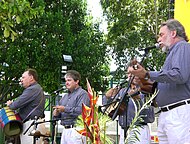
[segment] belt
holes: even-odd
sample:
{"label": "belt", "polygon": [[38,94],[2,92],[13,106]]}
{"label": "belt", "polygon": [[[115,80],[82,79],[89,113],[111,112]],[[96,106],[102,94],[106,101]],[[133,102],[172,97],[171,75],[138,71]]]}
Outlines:
{"label": "belt", "polygon": [[139,126],[143,126],[148,124],[145,122],[137,122],[136,125]]}
{"label": "belt", "polygon": [[190,104],[190,100],[185,100],[183,101],[169,106],[162,107],[161,110],[163,112],[165,112],[177,107],[188,104]]}
{"label": "belt", "polygon": [[148,124],[144,122],[140,122],[141,125],[146,125]]}
{"label": "belt", "polygon": [[66,129],[73,128],[75,126],[73,125],[64,125],[65,130]]}

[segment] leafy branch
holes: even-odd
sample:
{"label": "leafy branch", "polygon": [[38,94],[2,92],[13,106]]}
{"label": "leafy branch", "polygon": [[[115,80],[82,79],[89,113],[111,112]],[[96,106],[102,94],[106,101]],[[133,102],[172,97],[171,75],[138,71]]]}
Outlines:
{"label": "leafy branch", "polygon": [[[142,124],[141,126],[140,123],[143,122],[143,115],[140,115],[140,114],[142,111],[150,106],[150,104],[157,95],[159,91],[157,90],[155,90],[154,94],[151,95],[150,93],[147,100],[146,98],[146,101],[142,106],[135,114],[135,116],[129,127],[128,131],[127,132],[127,137],[125,141],[125,143],[129,144],[127,143],[131,143],[130,144],[137,142],[135,141],[139,141],[138,134],[140,134],[140,128],[142,128]],[[139,105],[141,104],[139,103],[138,103]]]}
{"label": "leafy branch", "polygon": [[17,0],[4,0],[0,1],[0,19],[1,27],[3,31],[5,39],[6,38],[11,37],[11,38],[13,42],[18,35],[16,31],[15,29],[14,31],[15,26],[21,23],[24,23],[29,20],[35,18],[39,15],[43,14],[44,12],[44,5],[43,0],[38,3],[36,7],[32,7],[35,5],[35,2],[31,3],[27,0],[21,0],[23,1]]}

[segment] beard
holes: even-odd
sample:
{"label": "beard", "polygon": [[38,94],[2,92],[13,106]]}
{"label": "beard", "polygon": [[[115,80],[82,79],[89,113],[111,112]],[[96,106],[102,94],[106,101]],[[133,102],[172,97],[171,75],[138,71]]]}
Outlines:
{"label": "beard", "polygon": [[164,43],[161,43],[165,46],[162,47],[162,51],[163,53],[167,53],[168,52],[171,45],[171,37],[168,35],[166,38]]}
{"label": "beard", "polygon": [[167,53],[169,51],[169,47],[168,46],[164,46],[163,48],[162,46],[162,51],[163,53]]}

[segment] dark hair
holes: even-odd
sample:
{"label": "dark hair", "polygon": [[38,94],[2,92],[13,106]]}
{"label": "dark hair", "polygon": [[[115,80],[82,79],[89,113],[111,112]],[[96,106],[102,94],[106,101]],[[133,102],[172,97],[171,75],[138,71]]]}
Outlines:
{"label": "dark hair", "polygon": [[79,72],[75,70],[68,70],[66,73],[65,77],[69,76],[73,78],[74,81],[80,80],[79,81],[81,80],[81,76]]}
{"label": "dark hair", "polygon": [[38,75],[36,70],[34,69],[28,68],[30,69],[25,70],[28,71],[28,74],[34,76],[32,77],[36,80],[34,81],[38,81]]}
{"label": "dark hair", "polygon": [[189,41],[187,36],[185,30],[184,26],[177,20],[173,19],[171,19],[167,20],[167,21],[162,23],[161,26],[161,27],[166,26],[167,26],[170,31],[176,31],[177,34],[176,35],[182,38],[186,41],[188,42]]}

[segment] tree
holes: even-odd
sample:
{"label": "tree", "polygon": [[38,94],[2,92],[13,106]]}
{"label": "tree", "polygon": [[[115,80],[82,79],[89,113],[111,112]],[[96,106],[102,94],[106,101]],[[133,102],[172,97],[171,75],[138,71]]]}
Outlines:
{"label": "tree", "polygon": [[11,37],[12,41],[14,41],[17,36],[17,34],[19,30],[14,28],[16,27],[15,26],[21,23],[25,23],[27,21],[40,15],[44,12],[44,2],[43,0],[33,1],[31,3],[27,0],[21,0],[23,1],[17,0],[6,0],[8,1],[3,0],[1,1],[0,2],[0,16],[1,30],[2,30],[4,34],[3,36],[6,38]]}
{"label": "tree", "polygon": [[51,1],[45,0],[45,12],[42,16],[31,19],[31,20],[16,26],[15,28],[20,30],[19,34],[19,38],[12,42],[9,38],[5,41],[2,40],[1,48],[3,53],[0,54],[0,62],[3,63],[4,62],[8,64],[8,67],[2,67],[2,69],[5,73],[3,77],[3,81],[10,82],[14,78],[19,79],[20,75],[26,68],[31,67],[37,69],[40,79],[40,83],[43,87],[45,91],[50,93],[60,87],[61,79],[60,81],[61,65],[67,65],[63,60],[62,55],[65,54],[73,56],[73,63],[68,65],[69,69],[73,69],[77,70],[81,73],[82,77],[81,85],[86,87],[86,78],[88,78],[96,91],[104,91],[106,88],[107,81],[103,78],[109,75],[109,69],[107,63],[107,50],[103,33],[99,29],[99,23],[92,23],[91,18],[87,15],[86,8],[86,3],[82,1],[76,0],[55,1]]}
{"label": "tree", "polygon": [[[172,7],[173,7],[173,3],[169,3],[169,1],[161,0],[153,0],[149,1],[145,0],[136,0],[138,1],[130,0],[101,0],[101,4],[103,8],[104,14],[107,17],[108,25],[107,44],[109,45],[111,53],[119,66],[120,70],[124,70],[127,64],[132,58],[136,57],[141,62],[144,52],[139,51],[138,48],[143,48],[151,45],[155,43],[157,38],[159,24],[167,19]],[[159,69],[162,64],[163,60],[165,56],[156,50],[152,50],[149,54],[145,59],[143,63],[145,67],[149,67],[149,69]],[[122,71],[118,77],[122,77],[124,75]]]}

